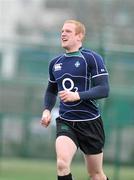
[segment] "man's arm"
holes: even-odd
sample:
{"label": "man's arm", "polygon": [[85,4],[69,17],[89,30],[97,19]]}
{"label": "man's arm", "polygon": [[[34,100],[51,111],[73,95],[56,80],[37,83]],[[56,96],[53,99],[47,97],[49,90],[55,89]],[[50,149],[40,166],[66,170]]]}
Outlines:
{"label": "man's arm", "polygon": [[95,77],[92,79],[92,87],[87,91],[83,92],[79,92],[80,99],[85,100],[89,99],[93,99],[95,100],[103,98],[108,97],[109,93],[109,83],[108,76],[106,75],[103,75]]}
{"label": "man's arm", "polygon": [[44,98],[44,110],[42,114],[41,123],[41,125],[46,127],[50,124],[51,120],[51,111],[54,106],[56,102],[57,92],[58,92],[57,85],[58,84],[49,82],[48,84]]}
{"label": "man's arm", "polygon": [[56,99],[58,91],[57,85],[58,84],[54,83],[49,82],[48,84],[44,98],[44,109],[48,109],[50,112],[54,106],[56,102]]}

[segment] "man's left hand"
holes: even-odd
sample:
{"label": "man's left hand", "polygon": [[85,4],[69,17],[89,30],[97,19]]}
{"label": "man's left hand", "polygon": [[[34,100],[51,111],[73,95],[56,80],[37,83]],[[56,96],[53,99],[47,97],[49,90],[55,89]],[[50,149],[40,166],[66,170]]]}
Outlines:
{"label": "man's left hand", "polygon": [[65,90],[61,91],[60,90],[59,95],[60,99],[64,102],[73,102],[81,99],[80,98],[80,97],[78,92],[74,92]]}

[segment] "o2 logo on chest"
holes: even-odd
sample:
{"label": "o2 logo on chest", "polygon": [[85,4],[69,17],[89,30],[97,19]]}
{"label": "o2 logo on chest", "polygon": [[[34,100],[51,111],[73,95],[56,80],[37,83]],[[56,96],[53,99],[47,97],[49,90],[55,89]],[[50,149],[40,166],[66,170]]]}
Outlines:
{"label": "o2 logo on chest", "polygon": [[78,91],[78,87],[74,87],[74,83],[72,79],[68,78],[64,78],[66,79],[63,79],[62,84],[64,90],[68,90],[69,91],[74,90],[75,92]]}

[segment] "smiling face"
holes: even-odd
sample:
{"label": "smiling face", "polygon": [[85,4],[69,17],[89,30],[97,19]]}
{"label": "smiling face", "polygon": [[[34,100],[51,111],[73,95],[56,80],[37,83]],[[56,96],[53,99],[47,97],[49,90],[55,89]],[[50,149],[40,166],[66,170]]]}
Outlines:
{"label": "smiling face", "polygon": [[62,47],[66,49],[67,52],[71,52],[78,51],[81,46],[82,46],[82,42],[83,36],[82,32],[77,32],[77,27],[75,23],[67,21],[68,22],[65,22],[62,28],[61,35],[61,43]]}

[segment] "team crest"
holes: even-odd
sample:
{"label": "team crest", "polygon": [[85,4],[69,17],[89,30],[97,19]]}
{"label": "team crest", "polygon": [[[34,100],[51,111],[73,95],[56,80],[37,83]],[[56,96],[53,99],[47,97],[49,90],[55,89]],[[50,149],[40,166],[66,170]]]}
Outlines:
{"label": "team crest", "polygon": [[76,67],[78,68],[80,66],[80,62],[78,61],[76,61],[75,66]]}

